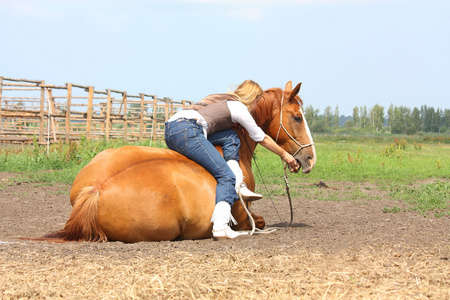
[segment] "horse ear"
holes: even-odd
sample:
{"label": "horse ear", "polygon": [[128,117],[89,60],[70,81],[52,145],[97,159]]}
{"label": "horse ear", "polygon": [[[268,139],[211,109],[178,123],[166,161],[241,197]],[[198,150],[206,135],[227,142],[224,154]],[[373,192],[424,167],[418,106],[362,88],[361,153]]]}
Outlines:
{"label": "horse ear", "polygon": [[291,92],[292,90],[292,81],[288,81],[285,87],[285,92]]}
{"label": "horse ear", "polygon": [[302,83],[300,82],[294,89],[291,93],[289,97],[289,100],[291,100],[299,93],[301,86]]}

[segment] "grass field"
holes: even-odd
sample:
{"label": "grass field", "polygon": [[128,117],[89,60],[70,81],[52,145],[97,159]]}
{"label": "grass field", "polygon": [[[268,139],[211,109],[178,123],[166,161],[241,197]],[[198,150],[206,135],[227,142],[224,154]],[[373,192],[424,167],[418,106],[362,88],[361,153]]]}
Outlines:
{"label": "grass field", "polygon": [[[289,175],[292,196],[309,195],[304,183],[331,182],[370,182],[390,192],[394,199],[400,199],[408,203],[411,209],[423,212],[434,211],[436,215],[449,215],[450,181],[450,145],[447,138],[415,136],[395,137],[388,135],[375,136],[315,136],[317,159],[316,166],[310,174],[296,174]],[[118,140],[112,142],[83,140],[79,143],[64,144],[62,143],[51,145],[49,149],[37,145],[21,148],[1,147],[0,152],[0,171],[21,173],[17,180],[41,182],[58,182],[70,184],[81,169],[98,153],[105,149],[128,145],[128,143]],[[262,147],[258,147],[255,153],[256,166],[253,166],[256,181],[263,193],[277,195],[284,193],[284,174],[282,162],[278,157]],[[133,144],[148,146],[149,140]],[[394,212],[399,208],[395,207],[385,209],[389,212]],[[152,145],[158,147],[166,147],[160,142]],[[316,192],[309,197],[321,198]],[[327,200],[344,200],[338,198]]]}
{"label": "grass field", "polygon": [[[350,182],[354,183],[371,182],[379,188],[389,191],[394,200],[401,200],[407,203],[410,209],[424,213],[432,210],[436,216],[450,215],[450,145],[441,142],[417,141],[413,139],[386,137],[351,137],[316,137],[315,141],[317,156],[317,162],[312,172],[308,174],[289,175],[290,191],[293,196],[300,196],[320,199],[322,195],[317,193],[316,189],[312,188],[312,183],[326,182]],[[258,169],[254,167],[257,184],[274,185],[275,189],[269,189],[266,193],[280,194],[284,193],[284,173],[280,159],[260,146],[256,153]],[[330,198],[323,194],[323,200],[332,200],[339,201],[360,198],[361,194],[355,194],[354,197],[342,199],[336,196]],[[386,212],[395,212],[400,209],[395,206],[391,208],[386,208]],[[357,188],[354,193],[359,193]]]}

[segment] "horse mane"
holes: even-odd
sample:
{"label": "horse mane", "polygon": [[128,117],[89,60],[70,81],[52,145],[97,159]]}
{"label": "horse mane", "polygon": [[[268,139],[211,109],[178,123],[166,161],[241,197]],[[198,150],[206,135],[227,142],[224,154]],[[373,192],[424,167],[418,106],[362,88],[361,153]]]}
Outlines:
{"label": "horse mane", "polygon": [[280,107],[278,101],[274,101],[277,99],[277,94],[281,94],[281,90],[275,88],[264,91],[262,95],[257,98],[252,104],[250,108],[250,111],[258,126],[260,127],[269,121],[268,116],[271,116],[275,110],[279,111]]}
{"label": "horse mane", "polygon": [[278,88],[272,88],[262,92],[264,93],[254,101],[250,107],[250,112],[255,120],[258,126],[261,127],[265,124],[270,121],[269,116],[273,116],[274,112],[279,112],[281,102],[276,100],[282,96],[280,95],[284,92]]}

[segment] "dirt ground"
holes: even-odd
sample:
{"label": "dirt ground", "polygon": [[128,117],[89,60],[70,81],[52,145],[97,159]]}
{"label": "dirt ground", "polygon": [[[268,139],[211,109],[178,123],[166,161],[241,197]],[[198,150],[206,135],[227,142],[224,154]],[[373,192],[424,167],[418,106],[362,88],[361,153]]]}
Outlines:
{"label": "dirt ground", "polygon": [[290,215],[286,196],[254,202],[253,211],[265,217],[267,227],[276,231],[230,241],[216,242],[209,240],[164,242],[149,242],[126,244],[118,242],[98,243],[74,242],[62,244],[21,240],[16,237],[38,237],[61,228],[72,211],[67,197],[71,186],[59,184],[16,183],[13,179],[18,174],[0,173],[0,299],[149,299],[291,299],[450,299],[450,217],[426,217],[414,212],[383,213],[383,208],[403,205],[392,201],[387,192],[369,183],[350,186],[346,183],[327,182],[328,188],[309,186],[309,190],[331,199],[337,195],[344,200],[348,193],[350,201],[312,200],[300,197],[293,198],[294,223],[290,228],[285,227]]}

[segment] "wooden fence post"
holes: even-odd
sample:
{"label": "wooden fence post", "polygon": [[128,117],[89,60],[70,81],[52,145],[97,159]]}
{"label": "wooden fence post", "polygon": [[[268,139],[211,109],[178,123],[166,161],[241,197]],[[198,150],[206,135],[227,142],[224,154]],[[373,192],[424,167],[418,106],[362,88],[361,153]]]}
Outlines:
{"label": "wooden fence post", "polygon": [[40,111],[39,130],[39,143],[44,143],[44,119],[45,115],[44,114],[45,94],[45,88],[41,85],[44,85],[45,81],[41,81],[40,83],[41,87],[40,102]]}
{"label": "wooden fence post", "polygon": [[123,92],[123,101],[122,99],[123,107],[123,121],[124,119],[123,126],[123,137],[126,142],[127,140],[128,123],[127,116],[127,91]]}
{"label": "wooden fence post", "polygon": [[111,90],[109,89],[107,89],[107,97],[106,114],[106,118],[105,131],[105,135],[106,141],[109,141],[110,134],[111,120]]}
{"label": "wooden fence post", "polygon": [[66,83],[67,91],[67,96],[66,111],[65,130],[65,139],[66,143],[69,143],[70,141],[70,124],[71,110],[72,90],[72,84],[68,83],[67,85]]}
{"label": "wooden fence post", "polygon": [[169,119],[170,107],[170,98],[165,98],[165,109],[164,122],[165,122]]}
{"label": "wooden fence post", "polygon": [[92,116],[93,110],[93,100],[94,88],[93,86],[89,86],[88,89],[89,93],[88,98],[87,112],[86,131],[86,139],[90,141],[91,133]]}
{"label": "wooden fence post", "polygon": [[[93,86],[86,86],[67,83],[63,86],[46,85],[44,80],[13,79],[0,76],[0,143],[9,142],[16,142],[29,143],[36,139],[39,144],[48,144],[56,142],[60,139],[68,143],[79,139],[81,133],[87,140],[97,139],[105,137],[106,141],[123,136],[124,140],[137,139],[142,140],[148,137],[153,141],[161,137],[161,131],[164,127],[164,123],[174,112],[180,103],[174,102],[170,98],[158,99],[157,95],[152,95],[141,93],[137,95],[128,95],[126,91],[107,90],[103,92],[95,91]],[[34,90],[32,97],[23,97],[17,91]],[[115,105],[120,103],[120,94],[123,98],[118,114]],[[78,92],[73,89],[81,87],[84,91],[82,95],[78,96]],[[59,93],[52,94],[54,89],[65,89],[66,92]],[[112,126],[123,124],[123,132]],[[108,100],[99,104],[97,100],[106,98]],[[101,125],[100,132],[96,126],[100,121]],[[105,94],[107,97],[99,97],[95,94]],[[14,91],[11,98],[8,91]],[[111,93],[118,93],[118,99]],[[183,107],[189,101],[183,101]],[[99,105],[101,110],[100,116],[98,112]],[[66,99],[65,103],[59,99]],[[130,102],[130,109],[127,108]],[[104,111],[106,105],[106,115]]]}
{"label": "wooden fence post", "polygon": [[152,140],[156,141],[156,134],[157,116],[157,102],[158,100],[157,95],[154,95],[153,113],[152,131]]}
{"label": "wooden fence post", "polygon": [[[56,108],[52,94],[52,90],[51,88],[47,88],[47,99],[48,97],[47,106],[47,118],[51,121],[47,124],[53,128],[53,138],[55,142],[57,142],[56,131],[57,130],[56,125],[54,114],[56,113]],[[49,134],[50,132],[50,127],[48,130]],[[50,139],[50,136],[48,136],[47,139]]]}
{"label": "wooden fence post", "polygon": [[144,127],[144,112],[145,114],[144,107],[144,95],[142,92],[140,95],[140,113],[139,138],[141,140],[143,139]]}

